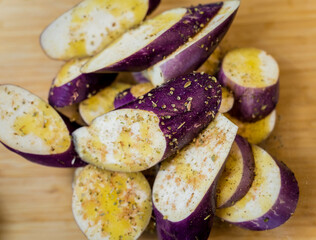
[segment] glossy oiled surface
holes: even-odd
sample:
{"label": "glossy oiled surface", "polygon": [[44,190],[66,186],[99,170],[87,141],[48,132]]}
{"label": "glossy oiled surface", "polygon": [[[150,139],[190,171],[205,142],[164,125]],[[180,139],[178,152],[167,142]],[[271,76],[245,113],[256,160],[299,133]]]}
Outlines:
{"label": "glossy oiled surface", "polygon": [[[251,46],[261,48],[274,56],[280,64],[281,90],[277,124],[273,135],[262,145],[274,156],[283,161],[296,173],[301,193],[297,210],[292,218],[284,225],[277,229],[264,232],[251,232],[216,221],[210,237],[217,240],[234,239],[242,240],[261,239],[303,239],[316,239],[316,93],[316,0],[243,0],[237,17],[224,41],[224,46],[237,47]],[[84,240],[85,238],[74,222],[71,211],[71,192],[72,170],[47,168],[30,163],[0,146],[0,240],[23,240],[27,239],[38,240]],[[47,98],[49,85],[62,63],[51,60],[44,55],[39,45],[39,35],[44,27],[55,18],[73,5],[79,2],[78,0],[0,0],[0,83],[11,83],[23,86],[42,97]],[[174,7],[191,5],[192,0],[163,0],[157,12]],[[209,1],[201,0],[194,3],[205,3]],[[147,236],[142,239],[157,239]]]}

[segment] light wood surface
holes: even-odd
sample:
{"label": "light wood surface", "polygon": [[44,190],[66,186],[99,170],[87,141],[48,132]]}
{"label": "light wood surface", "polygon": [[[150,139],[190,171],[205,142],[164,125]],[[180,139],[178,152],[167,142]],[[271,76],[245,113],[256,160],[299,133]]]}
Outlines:
{"label": "light wood surface", "polygon": [[[236,18],[223,44],[228,47],[249,46],[261,48],[272,54],[279,61],[281,72],[280,78],[281,84],[280,101],[278,107],[278,121],[274,133],[263,145],[272,155],[285,162],[295,173],[300,185],[300,198],[297,210],[292,218],[284,225],[274,230],[258,232],[244,230],[219,221],[215,222],[211,235],[211,239],[238,239],[242,240],[253,239],[300,239],[316,239],[316,47],[316,0],[243,0]],[[27,239],[38,240],[79,240],[85,238],[74,222],[71,211],[71,184],[73,170],[48,168],[30,163],[0,146],[0,240],[23,240]],[[39,36],[44,27],[80,0],[0,0],[0,84],[7,83],[17,84],[24,87],[45,99],[51,82],[61,64],[46,57],[41,50],[39,43]],[[163,0],[157,12],[174,7],[208,2],[207,1],[171,0]],[[157,239],[146,236],[142,239]]]}

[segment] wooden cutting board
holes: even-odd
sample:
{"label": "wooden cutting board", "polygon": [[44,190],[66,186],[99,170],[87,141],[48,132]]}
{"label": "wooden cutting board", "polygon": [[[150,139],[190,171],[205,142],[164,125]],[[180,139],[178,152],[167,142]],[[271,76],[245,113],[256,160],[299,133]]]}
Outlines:
{"label": "wooden cutting board", "polygon": [[[316,0],[243,0],[235,20],[223,43],[227,47],[251,46],[261,48],[272,54],[279,61],[281,72],[280,78],[281,84],[280,102],[277,108],[278,114],[277,126],[272,136],[262,145],[275,157],[285,162],[295,173],[300,185],[300,198],[297,210],[292,218],[284,225],[274,230],[258,232],[244,230],[219,221],[215,222],[211,235],[211,239],[237,239],[241,240],[256,239],[301,239],[316,239],[316,39]],[[23,240],[27,239],[38,240],[76,240],[85,239],[73,220],[71,210],[71,186],[73,170],[48,168],[30,163],[0,146],[0,240]],[[70,7],[79,2],[79,0],[0,0],[0,84],[9,83],[21,85],[45,99],[51,82],[62,63],[47,58],[41,50],[39,43],[39,35],[45,26]],[[199,1],[179,0],[163,0],[156,13],[174,7],[209,2],[204,0]],[[142,239],[156,239],[156,236],[146,236]]]}

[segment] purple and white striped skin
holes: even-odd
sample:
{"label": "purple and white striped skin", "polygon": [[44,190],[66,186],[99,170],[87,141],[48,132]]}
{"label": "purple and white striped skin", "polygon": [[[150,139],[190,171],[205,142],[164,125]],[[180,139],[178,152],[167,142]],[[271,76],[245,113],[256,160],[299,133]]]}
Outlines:
{"label": "purple and white striped skin", "polygon": [[131,103],[125,105],[117,109],[136,109],[154,112],[160,120],[159,126],[165,137],[167,146],[162,160],[171,156],[190,142],[197,136],[199,132],[207,126],[214,118],[218,111],[221,104],[221,87],[215,77],[201,73],[193,73],[177,77],[158,87]]}
{"label": "purple and white striped skin", "polygon": [[175,239],[188,240],[195,239],[204,240],[208,239],[210,232],[216,208],[216,188],[217,182],[237,133],[237,127],[221,114],[218,114],[214,121],[209,124],[207,128],[202,131],[195,141],[180,151],[175,157],[162,162],[159,172],[154,183],[153,192],[153,197],[154,213],[156,220],[157,231],[159,239],[168,240],[177,240]]}
{"label": "purple and white striped skin", "polygon": [[192,141],[214,118],[221,104],[221,88],[215,77],[206,74],[196,73],[181,76],[166,83],[152,90],[134,101],[106,114],[94,119],[90,126],[77,129],[73,134],[74,141],[76,149],[80,157],[86,161],[99,167],[114,171],[121,171],[132,172],[145,170],[153,166],[159,162],[173,155],[179,150]]}
{"label": "purple and white striped skin", "polygon": [[79,58],[93,56],[104,49],[108,45],[125,32],[141,23],[159,4],[161,0],[84,0],[63,14],[51,23],[41,34],[40,41],[42,48],[47,55],[54,59],[67,61],[73,58]]}
{"label": "purple and white striped skin", "polygon": [[72,105],[80,102],[84,100],[90,96],[95,94],[101,89],[106,87],[111,84],[114,80],[118,74],[100,74],[96,73],[84,74],[80,72],[80,68],[88,61],[87,57],[86,59],[73,59],[63,65],[57,76],[53,81],[51,88],[50,88],[48,100],[50,105],[60,108]]}
{"label": "purple and white striped skin", "polygon": [[232,206],[236,202],[246,195],[246,194],[250,188],[254,178],[254,159],[252,151],[251,146],[245,139],[238,135],[237,135],[233,144],[226,162],[224,170],[219,180],[217,187],[217,208],[224,208]]}
{"label": "purple and white striped skin", "polygon": [[88,165],[80,159],[75,151],[70,134],[73,129],[72,124],[64,121],[55,110],[41,99],[26,90],[13,85],[0,85],[0,114],[1,116],[0,123],[2,127],[0,131],[0,140],[3,145],[10,150],[20,155],[28,160],[42,165],[56,167],[79,167]]}
{"label": "purple and white striped skin", "polygon": [[44,155],[28,153],[19,151],[6,145],[5,143],[1,142],[7,149],[21,156],[27,160],[32,162],[38,164],[49,167],[66,168],[74,168],[86,166],[87,164],[86,162],[82,161],[76,152],[73,143],[68,147],[70,148],[63,153],[48,155]]}
{"label": "purple and white striped skin", "polygon": [[274,159],[266,152],[258,146],[252,145],[256,167],[255,172],[256,173],[253,185],[245,196],[245,197],[230,207],[217,210],[216,215],[226,221],[243,228],[259,231],[273,229],[285,223],[294,213],[299,199],[299,190],[298,183],[293,173],[285,164]]}
{"label": "purple and white striped skin", "polygon": [[198,69],[208,58],[215,49],[228,30],[234,18],[240,3],[239,1],[225,1],[221,8],[213,18],[207,23],[205,27],[190,40],[175,51],[165,59],[152,66],[144,71],[144,75],[156,86],[157,86],[168,80],[181,75],[186,74]]}
{"label": "purple and white striped skin", "polygon": [[227,87],[233,91],[235,98],[235,103],[230,113],[233,117],[246,122],[255,122],[267,116],[275,109],[279,96],[279,70],[278,65],[274,58],[262,50],[251,48],[240,48],[228,52],[224,58],[222,64],[221,69],[218,75],[218,79],[222,85]]}
{"label": "purple and white striped skin", "polygon": [[155,17],[142,23],[138,28],[128,31],[98,54],[90,59],[82,69],[83,73],[98,72],[120,72],[124,71],[137,72],[145,70],[173,52],[201,30],[216,14],[224,3],[220,2],[211,4],[203,5],[187,8],[178,8],[166,11]]}
{"label": "purple and white striped skin", "polygon": [[155,87],[149,82],[145,83],[141,83],[133,86],[132,87],[121,92],[115,97],[114,102],[114,107],[117,108],[118,108],[124,105],[133,101],[139,97],[146,94],[147,93]]}

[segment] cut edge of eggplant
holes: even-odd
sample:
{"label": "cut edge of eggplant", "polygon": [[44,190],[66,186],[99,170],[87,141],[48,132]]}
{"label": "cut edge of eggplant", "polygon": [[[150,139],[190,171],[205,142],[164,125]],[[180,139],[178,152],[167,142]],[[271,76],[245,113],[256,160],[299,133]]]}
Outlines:
{"label": "cut edge of eggplant", "polygon": [[0,97],[1,95],[0,106],[1,122],[0,139],[4,146],[28,160],[38,164],[55,167],[77,167],[87,165],[79,159],[74,149],[71,137],[70,132],[72,126],[68,125],[63,119],[51,106],[41,99],[28,91],[15,85],[0,85]]}
{"label": "cut edge of eggplant", "polygon": [[246,195],[232,206],[228,208],[219,209],[216,214],[220,218],[233,224],[247,229],[261,231],[275,228],[285,223],[293,214],[297,205],[299,197],[299,189],[297,181],[293,173],[285,164],[280,162],[272,157],[264,150],[256,145],[252,145],[255,163],[255,175],[254,182]]}
{"label": "cut edge of eggplant", "polygon": [[142,173],[126,173],[112,172],[100,169],[92,165],[88,165],[80,171],[74,183],[72,203],[72,209],[74,217],[79,227],[88,239],[94,240],[119,239],[137,239],[146,228],[150,220],[152,211],[151,194],[151,190],[148,182]]}

